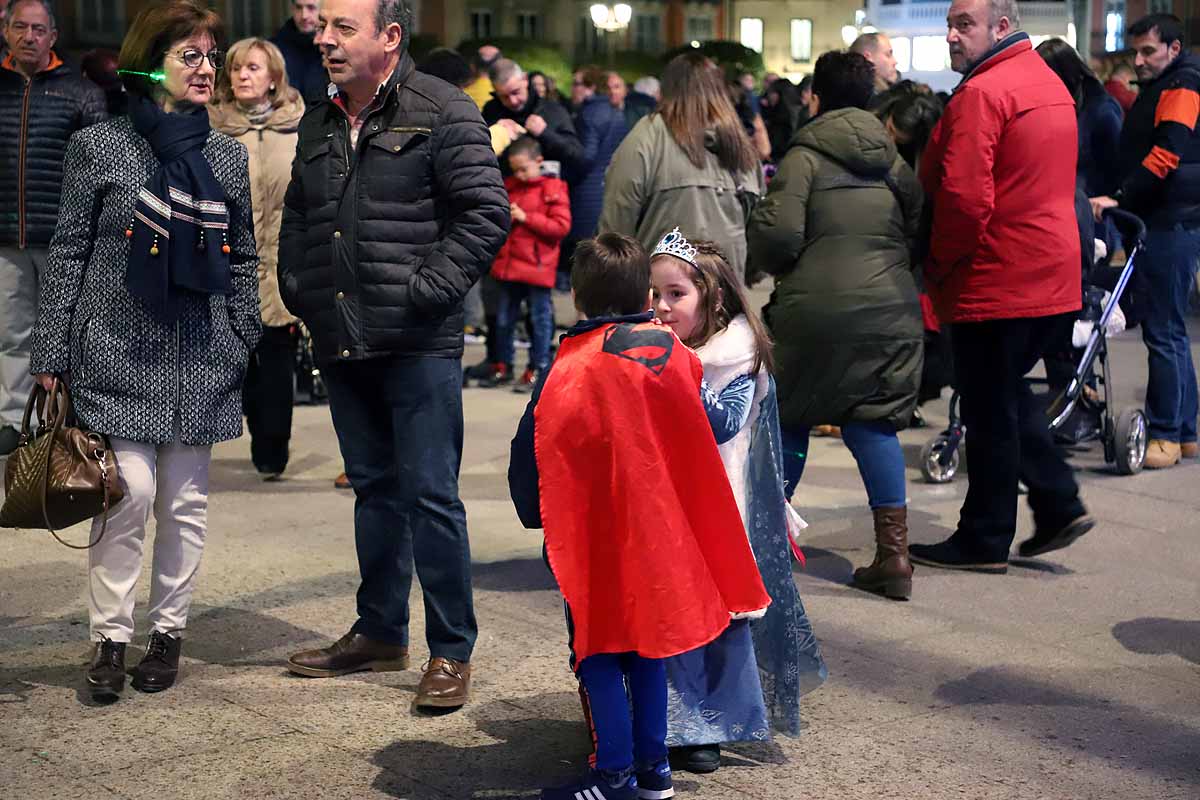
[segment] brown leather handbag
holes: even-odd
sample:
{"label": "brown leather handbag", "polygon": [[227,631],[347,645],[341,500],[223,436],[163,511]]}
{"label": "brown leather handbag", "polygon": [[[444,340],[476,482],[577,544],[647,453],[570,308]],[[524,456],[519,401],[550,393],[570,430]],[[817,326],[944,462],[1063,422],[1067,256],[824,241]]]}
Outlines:
{"label": "brown leather handbag", "polygon": [[[57,377],[49,393],[37,383],[26,405],[18,446],[9,456],[5,470],[5,498],[0,513],[0,527],[47,529],[61,544],[74,549],[87,549],[98,544],[106,532],[109,509],[124,498],[115,457],[105,435],[81,429],[75,417],[70,394],[65,383]],[[99,535],[87,545],[73,545],[60,538],[55,530],[82,522],[100,514],[105,515]],[[35,407],[38,415],[37,432],[31,432],[30,424]]]}

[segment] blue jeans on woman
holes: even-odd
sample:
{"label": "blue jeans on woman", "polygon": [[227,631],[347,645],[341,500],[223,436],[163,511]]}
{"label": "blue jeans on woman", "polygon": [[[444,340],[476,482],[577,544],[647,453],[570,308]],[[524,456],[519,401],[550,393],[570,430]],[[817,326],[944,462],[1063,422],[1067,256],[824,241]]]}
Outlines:
{"label": "blue jeans on woman", "polygon": [[519,318],[522,301],[527,301],[532,324],[530,336],[529,368],[539,372],[548,366],[551,341],[554,331],[554,319],[551,289],[510,281],[499,281],[500,296],[496,319],[497,356],[502,363],[512,366],[515,357],[514,338],[514,327]]}
{"label": "blue jeans on woman", "polygon": [[[893,425],[877,422],[850,422],[841,426],[842,439],[855,458],[872,509],[905,507],[906,501],[905,463],[902,449]],[[790,500],[802,476],[809,447],[810,432],[808,428],[782,431],[786,496]]]}
{"label": "blue jeans on woman", "polygon": [[1190,229],[1178,225],[1168,230],[1152,230],[1147,233],[1143,255],[1136,261],[1148,288],[1148,310],[1142,325],[1143,340],[1148,350],[1148,379],[1145,408],[1150,438],[1180,443],[1197,442],[1198,390],[1186,322],[1190,294],[1196,278],[1197,256],[1200,251],[1200,229]]}

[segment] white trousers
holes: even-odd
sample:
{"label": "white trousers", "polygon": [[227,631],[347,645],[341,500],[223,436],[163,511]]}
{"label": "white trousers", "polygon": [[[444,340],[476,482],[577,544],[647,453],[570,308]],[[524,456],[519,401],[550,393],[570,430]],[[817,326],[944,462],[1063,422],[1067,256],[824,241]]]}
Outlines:
{"label": "white trousers", "polygon": [[[189,606],[202,555],[207,522],[210,446],[191,446],[178,443],[155,445],[111,438],[126,497],[111,511],[104,539],[89,551],[89,603],[91,640],[99,641],[102,636],[117,642],[131,642],[134,629],[133,615],[136,585],[143,566],[143,546],[151,510],[157,523],[153,554],[149,617],[152,629],[180,637],[186,625]],[[92,539],[99,535],[101,519],[93,521]]]}

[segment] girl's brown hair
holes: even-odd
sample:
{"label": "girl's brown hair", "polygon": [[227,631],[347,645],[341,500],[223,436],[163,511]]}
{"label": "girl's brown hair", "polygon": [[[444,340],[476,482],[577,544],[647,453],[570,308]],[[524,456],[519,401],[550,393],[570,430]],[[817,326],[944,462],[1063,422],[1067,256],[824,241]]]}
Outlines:
{"label": "girl's brown hair", "polygon": [[750,326],[755,342],[755,358],[752,371],[755,375],[764,367],[769,373],[774,370],[771,338],[760,317],[751,309],[745,290],[721,249],[715,242],[704,240],[690,240],[697,251],[695,265],[691,270],[693,282],[700,294],[699,308],[700,324],[685,343],[691,348],[699,348],[728,326],[739,313],[745,316]]}
{"label": "girl's brown hair", "polygon": [[148,5],[137,15],[124,38],[118,59],[118,68],[123,85],[130,94],[153,97],[160,83],[147,76],[162,70],[165,57],[172,44],[198,34],[208,33],[219,48],[223,40],[223,26],[218,13],[196,0],[170,0],[166,2]]}
{"label": "girl's brown hair", "polygon": [[708,148],[706,140],[711,133],[715,139],[711,147],[723,167],[731,172],[743,172],[758,168],[759,158],[731,102],[720,70],[700,52],[687,52],[670,60],[662,75],[662,102],[659,111],[673,138],[696,168],[704,168]]}

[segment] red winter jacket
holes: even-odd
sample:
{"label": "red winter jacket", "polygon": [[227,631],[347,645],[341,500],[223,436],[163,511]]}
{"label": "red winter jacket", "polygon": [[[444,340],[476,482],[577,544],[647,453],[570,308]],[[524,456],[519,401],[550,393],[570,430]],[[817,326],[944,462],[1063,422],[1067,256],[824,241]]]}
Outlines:
{"label": "red winter jacket", "polygon": [[1081,308],[1080,242],[1074,207],[1078,142],[1075,105],[1060,79],[1032,49],[1027,34],[1017,33],[1003,41],[968,74],[953,95],[921,159],[921,181],[934,206],[931,252],[926,268],[926,286],[942,323],[1049,316]]}
{"label": "red winter jacket", "polygon": [[490,274],[498,280],[514,282],[549,288],[554,286],[561,242],[571,228],[571,214],[567,184],[558,178],[542,177],[526,183],[510,175],[504,182],[511,205],[519,206],[526,214],[525,222],[519,222],[514,218],[508,239],[494,261]]}

